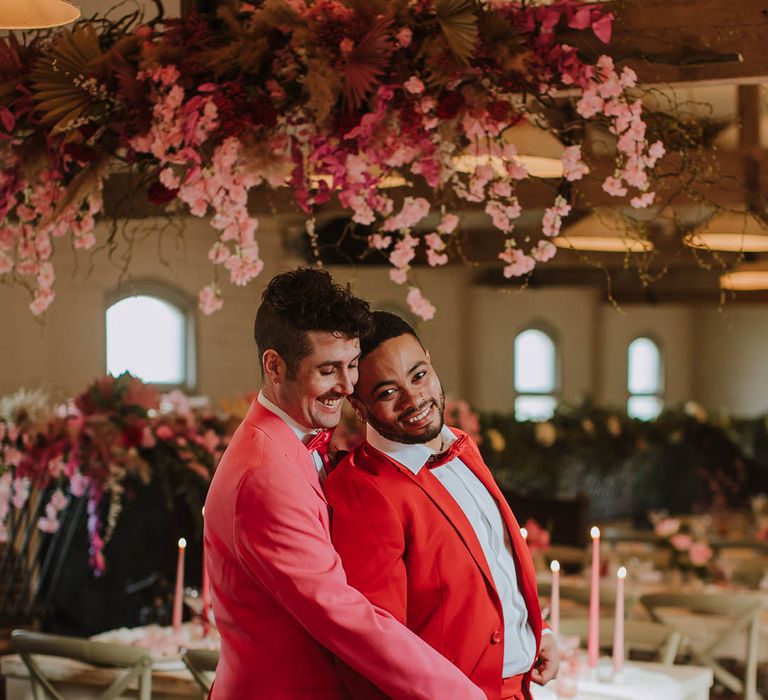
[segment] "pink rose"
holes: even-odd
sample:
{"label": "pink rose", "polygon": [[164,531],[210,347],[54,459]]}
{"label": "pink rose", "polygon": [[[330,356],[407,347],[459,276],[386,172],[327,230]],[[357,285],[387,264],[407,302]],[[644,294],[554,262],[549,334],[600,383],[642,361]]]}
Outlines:
{"label": "pink rose", "polygon": [[681,525],[680,520],[676,518],[664,518],[656,524],[655,529],[656,534],[661,537],[670,537],[678,533]]}
{"label": "pink rose", "polygon": [[713,558],[713,550],[705,542],[696,542],[691,545],[688,551],[688,555],[691,561],[694,566],[704,566]]}
{"label": "pink rose", "polygon": [[405,90],[412,94],[420,94],[424,92],[425,86],[423,82],[416,76],[411,76],[404,84]]}
{"label": "pink rose", "polygon": [[670,538],[670,542],[675,549],[679,551],[688,551],[693,543],[693,539],[689,534],[679,533]]}
{"label": "pink rose", "polygon": [[174,433],[172,429],[168,425],[162,424],[155,429],[155,433],[157,437],[162,440],[169,440],[173,439]]}

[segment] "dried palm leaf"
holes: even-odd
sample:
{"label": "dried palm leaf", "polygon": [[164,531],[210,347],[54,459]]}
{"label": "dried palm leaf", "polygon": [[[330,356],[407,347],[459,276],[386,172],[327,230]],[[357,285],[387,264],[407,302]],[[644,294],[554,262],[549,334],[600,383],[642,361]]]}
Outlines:
{"label": "dried palm leaf", "polygon": [[375,21],[370,31],[360,40],[355,48],[347,55],[343,70],[344,76],[343,90],[348,103],[355,109],[359,108],[365,98],[373,89],[379,77],[385,70],[394,47],[390,37],[390,32],[393,21],[392,16],[380,16]]}
{"label": "dried palm leaf", "polygon": [[530,57],[531,53],[521,32],[496,11],[482,13],[479,26],[482,45],[485,54],[493,58],[503,73],[516,72],[522,71],[526,62]]}
{"label": "dried palm leaf", "polygon": [[12,32],[7,39],[0,36],[0,101],[15,92],[18,83],[23,71],[23,64],[19,52],[20,44]]}
{"label": "dried palm leaf", "polygon": [[478,41],[478,23],[476,9],[472,0],[437,0],[435,7],[436,17],[444,37],[454,56],[464,65],[468,65],[476,50]]}
{"label": "dried palm leaf", "polygon": [[39,58],[31,74],[35,98],[44,123],[53,124],[53,131],[66,131],[74,123],[89,116],[97,102],[104,101],[95,94],[93,79],[97,77],[99,72],[96,65],[103,56],[97,33],[89,23],[61,35]]}

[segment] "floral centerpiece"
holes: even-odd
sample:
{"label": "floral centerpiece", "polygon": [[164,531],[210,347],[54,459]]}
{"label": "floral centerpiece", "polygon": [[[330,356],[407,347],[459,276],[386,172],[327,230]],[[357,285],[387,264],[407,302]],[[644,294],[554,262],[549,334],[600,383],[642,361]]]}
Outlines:
{"label": "floral centerpiece", "polygon": [[180,492],[187,500],[191,511],[199,516],[203,498],[214,467],[228,440],[229,425],[212,416],[196,416],[175,397],[171,397],[174,412],[159,413],[160,397],[154,389],[127,373],[117,378],[106,376],[96,381],[74,400],[55,409],[45,407],[51,402],[41,392],[23,392],[0,403],[0,473],[0,542],[19,530],[20,513],[33,493],[43,498],[36,526],[42,532],[52,534],[58,530],[61,515],[72,499],[87,498],[90,563],[96,573],[103,572],[106,566],[103,551],[117,524],[127,484],[134,478],[146,483],[154,480],[170,494]]}
{"label": "floral centerpiece", "polygon": [[693,530],[679,518],[661,516],[655,519],[654,530],[657,535],[665,540],[672,551],[671,565],[685,574],[692,573],[702,579],[711,579],[714,573],[712,566],[714,553],[704,536],[694,534]]}
{"label": "floral centerpiece", "polygon": [[[248,210],[249,195],[256,187],[291,187],[297,204],[307,215],[307,232],[317,252],[313,213],[332,198],[350,212],[352,222],[373,226],[367,249],[391,264],[390,279],[408,287],[407,300],[414,313],[427,320],[436,312],[414,279],[412,264],[419,251],[433,267],[461,258],[459,210],[466,205],[479,206],[504,238],[497,255],[506,277],[522,277],[557,253],[552,241],[573,206],[570,184],[598,171],[603,191],[641,209],[655,201],[650,176],[665,150],[660,140],[650,143],[633,70],[615,66],[611,57],[578,49],[579,35],[591,35],[608,44],[614,15],[604,6],[571,0],[542,4],[513,0],[266,0],[220,8],[217,15],[146,22],[139,16],[81,21],[72,29],[0,40],[0,274],[26,286],[32,294],[31,312],[41,315],[55,298],[54,240],[67,235],[75,249],[90,249],[99,244],[94,223],[102,211],[104,180],[115,169],[132,174],[152,202],[208,218],[219,236],[208,251],[214,278],[199,294],[200,308],[210,314],[223,305],[219,270],[235,285],[246,285],[263,270],[257,237],[258,221]],[[526,122],[559,136],[565,143],[561,178],[555,182],[536,236],[515,229],[523,211],[517,185],[532,177],[521,161],[509,128]],[[608,167],[591,167],[584,143],[587,124],[601,128],[616,146]],[[572,116],[563,119],[557,100],[573,102]]]}

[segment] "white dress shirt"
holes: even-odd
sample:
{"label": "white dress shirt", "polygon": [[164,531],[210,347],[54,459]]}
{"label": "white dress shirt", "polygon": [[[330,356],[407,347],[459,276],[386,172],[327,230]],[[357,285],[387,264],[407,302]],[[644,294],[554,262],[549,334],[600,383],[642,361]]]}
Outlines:
{"label": "white dress shirt", "polygon": [[[320,432],[320,429],[308,428],[300,424],[278,406],[266,398],[261,390],[258,395],[257,400],[260,404],[285,422],[302,443],[306,443],[313,436]],[[326,476],[326,470],[322,458],[318,452],[315,450],[310,453],[322,484]]]}
{"label": "white dress shirt", "polygon": [[[449,462],[433,469],[432,472],[458,504],[472,526],[485,556],[502,606],[504,626],[503,678],[507,678],[530,671],[537,653],[535,637],[528,620],[528,614],[525,601],[519,589],[510,536],[496,502],[487,489],[473,472],[457,457]],[[367,429],[367,442],[416,474],[436,452],[423,444],[405,444],[392,441],[384,437],[368,424]],[[458,438],[444,425],[441,434],[444,449]]]}

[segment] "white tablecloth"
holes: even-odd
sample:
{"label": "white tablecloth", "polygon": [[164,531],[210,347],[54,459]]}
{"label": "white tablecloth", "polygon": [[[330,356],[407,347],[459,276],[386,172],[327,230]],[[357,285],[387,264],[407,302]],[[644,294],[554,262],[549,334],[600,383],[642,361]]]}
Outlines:
{"label": "white tablecloth", "polygon": [[[610,661],[606,660],[600,664],[597,677],[607,679],[602,682],[588,678],[579,679],[575,700],[707,700],[713,680],[712,671],[707,668],[688,666],[665,666],[660,664],[631,662],[625,665],[622,682],[614,682],[610,680]],[[543,687],[532,684],[532,692],[534,700],[557,700],[556,680]]]}

